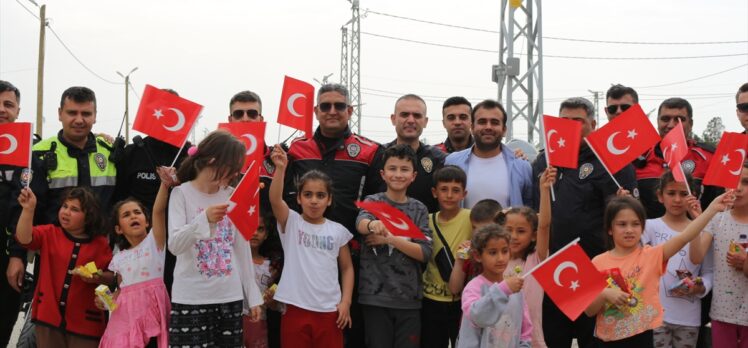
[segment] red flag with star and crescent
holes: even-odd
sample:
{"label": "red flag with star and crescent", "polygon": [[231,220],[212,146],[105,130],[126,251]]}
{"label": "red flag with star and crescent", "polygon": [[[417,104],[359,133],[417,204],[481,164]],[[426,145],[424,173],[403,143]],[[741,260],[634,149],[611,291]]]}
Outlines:
{"label": "red flag with star and crescent", "polygon": [[688,150],[683,125],[680,121],[677,126],[670,130],[662,139],[659,145],[665,161],[672,172],[676,181],[686,183],[686,178],[681,166],[681,161],[688,154]]}
{"label": "red flag with star and crescent", "polygon": [[0,124],[0,164],[22,167],[29,167],[31,155],[32,141],[32,127],[31,123],[21,122]]}
{"label": "red flag with star and crescent", "polygon": [[245,173],[251,162],[256,159],[259,164],[263,160],[265,147],[264,137],[266,126],[266,122],[234,122],[230,123],[219,123],[218,128],[227,130],[238,139],[244,143],[246,151],[245,154],[245,162],[240,172]]}
{"label": "red flag with star and crescent", "polygon": [[312,125],[314,114],[313,115],[314,105],[314,87],[309,83],[286,76],[285,75],[277,123],[285,125],[305,132],[307,138],[313,135]]}
{"label": "red flag with star and crescent", "polygon": [[630,163],[647,150],[652,148],[660,139],[659,135],[639,105],[635,104],[601,128],[588,135],[585,140],[611,175],[616,173]]}
{"label": "red flag with star and crescent", "polygon": [[748,135],[740,133],[724,132],[708,168],[703,180],[703,184],[723,187],[729,189],[733,189],[737,188],[739,183],[744,161],[746,157],[746,150],[748,147]]}
{"label": "red flag with star and crescent", "polygon": [[150,85],[146,85],[133,126],[133,129],[152,137],[175,146],[181,148],[185,142],[191,130],[203,107],[203,106],[160,89]]}
{"label": "red flag with star and crescent", "polygon": [[247,170],[229,199],[229,210],[227,215],[237,229],[246,241],[250,241],[259,226],[260,205],[259,192],[259,171],[262,160],[252,159]]}
{"label": "red flag with star and crescent", "polygon": [[604,289],[607,285],[605,276],[596,268],[579,244],[574,243],[560,250],[546,259],[539,267],[532,271],[532,275],[559,309],[571,320],[575,320]]}
{"label": "red flag with star and crescent", "polygon": [[405,213],[385,202],[367,201],[357,201],[356,206],[367,211],[373,215],[384,224],[387,229],[395,236],[406,237],[425,240],[427,238]]}
{"label": "red flag with star and crescent", "polygon": [[578,156],[581,143],[581,124],[576,121],[548,115],[543,115],[543,119],[546,139],[546,150],[550,166],[570,168],[574,169],[578,167]]}

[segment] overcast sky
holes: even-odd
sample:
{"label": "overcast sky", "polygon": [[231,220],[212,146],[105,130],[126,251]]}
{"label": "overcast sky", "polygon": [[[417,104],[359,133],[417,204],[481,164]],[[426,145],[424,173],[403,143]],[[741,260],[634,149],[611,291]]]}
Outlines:
{"label": "overcast sky", "polygon": [[[45,1],[50,25],[70,49],[95,75],[88,71],[69,54],[51,32],[47,33],[44,92],[45,138],[61,128],[56,116],[60,95],[68,86],[81,85],[94,89],[98,99],[98,118],[94,131],[116,134],[124,109],[124,88],[116,71],[127,72],[134,67],[140,68],[130,77],[138,96],[146,83],[179,91],[180,95],[205,106],[197,128],[199,140],[204,129],[212,130],[228,116],[228,101],[234,93],[247,89],[257,92],[263,99],[263,113],[268,123],[267,142],[276,143],[278,135],[275,121],[284,74],[311,82],[333,72],[330,81],[338,81],[340,66],[340,27],[351,18],[350,5],[346,0],[283,1],[107,0]],[[655,109],[663,99],[672,96],[686,97],[694,106],[695,130],[700,134],[711,117],[722,116],[727,130],[742,130],[736,119],[734,93],[748,78],[748,2],[744,0],[618,0],[568,0],[543,2],[544,64],[544,113],[556,115],[560,100],[570,96],[592,97],[588,90],[604,91],[614,82],[637,88],[644,111]],[[462,95],[475,102],[497,96],[497,85],[491,81],[491,65],[499,61],[496,53],[447,48],[361,35],[362,133],[380,142],[394,139],[394,129],[388,121],[398,95],[414,92],[426,98],[430,122],[423,135],[431,143],[441,142],[446,135],[441,125],[441,104],[447,96]],[[37,14],[39,9],[28,0],[0,0],[0,78],[16,85],[22,92],[20,120],[33,122],[36,114],[36,75],[39,23],[22,5]],[[491,30],[499,29],[500,1],[389,0],[361,1],[361,13],[371,11],[416,19]],[[420,41],[486,50],[498,50],[499,34],[438,26],[371,13],[361,20],[362,32]],[[654,42],[690,42],[743,41],[736,44],[642,45],[595,43],[558,40],[549,37],[617,41]],[[717,58],[652,60],[648,59],[616,60],[552,58],[548,56],[613,57],[679,57],[742,54]],[[140,99],[131,93],[131,123]],[[515,123],[515,136],[523,138],[524,124]],[[292,133],[290,129],[282,128],[283,139]]]}

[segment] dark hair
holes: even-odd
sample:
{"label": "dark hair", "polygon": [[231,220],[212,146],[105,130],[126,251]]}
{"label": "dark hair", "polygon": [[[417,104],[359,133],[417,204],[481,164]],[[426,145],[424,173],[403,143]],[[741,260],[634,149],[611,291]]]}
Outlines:
{"label": "dark hair", "polygon": [[485,109],[489,110],[494,109],[499,109],[503,116],[503,124],[506,125],[507,121],[507,114],[502,104],[494,100],[487,99],[475,105],[471,112],[471,123],[474,124],[475,122],[475,116],[476,112],[480,109]]}
{"label": "dark hair", "polygon": [[[669,184],[676,181],[672,172],[673,171],[667,170],[661,176],[659,180],[656,188],[657,192],[662,193],[665,187]],[[691,191],[692,193],[694,190],[694,185],[692,176],[690,174],[684,173],[686,179],[686,183]]]}
{"label": "dark hair", "polygon": [[244,161],[245,147],[243,143],[228,132],[221,130],[217,130],[212,132],[198,144],[197,150],[194,154],[185,158],[177,171],[177,176],[180,182],[185,183],[195,179],[200,171],[206,168],[211,167],[216,168],[213,179],[217,180],[238,174],[240,171]]}
{"label": "dark hair", "polygon": [[330,83],[322,85],[318,90],[317,95],[317,100],[319,101],[320,96],[325,93],[332,92],[336,92],[340,94],[345,97],[346,103],[350,103],[350,95],[346,86],[336,83]]}
{"label": "dark hair", "polygon": [[103,219],[98,199],[90,189],[86,187],[73,187],[64,191],[62,198],[60,201],[63,205],[66,201],[73,200],[78,200],[80,204],[81,209],[84,214],[84,231],[90,236],[106,235],[106,231],[103,227]]}
{"label": "dark hair", "polygon": [[572,97],[563,101],[560,106],[559,111],[566,109],[584,109],[586,114],[589,119],[594,119],[595,114],[595,110],[593,105],[590,101],[585,98],[579,97]]}
{"label": "dark hair", "polygon": [[110,234],[110,240],[122,250],[130,249],[131,245],[124,235],[116,233],[115,226],[119,226],[120,211],[123,205],[130,203],[136,203],[143,213],[149,226],[150,226],[152,222],[149,210],[144,206],[142,202],[133,197],[129,197],[116,203],[112,210],[112,213],[109,220]]}
{"label": "dark hair", "polygon": [[511,235],[502,228],[499,224],[492,223],[481,227],[475,231],[471,241],[471,248],[476,255],[481,255],[490,240],[497,239],[504,239],[508,244],[511,239]]}
{"label": "dark hair", "polygon": [[448,107],[456,105],[467,105],[471,111],[472,113],[472,104],[465,98],[461,96],[455,96],[449,98],[444,101],[443,105],[442,110],[446,109]]}
{"label": "dark hair", "polygon": [[502,210],[502,206],[498,201],[491,199],[483,199],[475,204],[471,209],[470,216],[470,220],[474,222],[482,222],[493,221],[497,213],[498,213]]}
{"label": "dark hair", "polygon": [[416,155],[414,151],[409,145],[403,144],[396,144],[391,146],[384,151],[382,161],[383,165],[386,165],[387,161],[391,158],[397,158],[411,162],[414,172],[416,169],[416,165],[417,159]]}
{"label": "dark hair", "polygon": [[[740,94],[748,92],[748,82],[740,86],[740,87],[735,97],[736,99],[736,103],[738,102],[739,96]],[[0,89],[0,92],[2,92],[2,89]],[[18,97],[18,92],[16,92],[16,93]]]}
{"label": "dark hair", "polygon": [[613,221],[620,211],[628,209],[634,211],[640,221],[642,230],[645,228],[646,214],[644,207],[640,201],[630,196],[618,196],[611,199],[607,205],[604,214],[604,230],[607,237],[607,245],[609,249],[613,249],[615,247],[613,239],[609,232],[610,232],[613,226]]}
{"label": "dark hair", "polygon": [[328,175],[323,172],[319,170],[314,169],[307,172],[298,180],[297,185],[297,193],[300,194],[308,181],[318,180],[323,182],[328,193],[331,197],[333,193],[333,184],[332,179]]}
{"label": "dark hair", "polygon": [[169,88],[163,88],[160,90],[167,92],[176,96],[179,96],[178,92],[173,89]]}
{"label": "dark hair", "polygon": [[460,184],[464,190],[466,186],[467,178],[466,173],[460,167],[453,165],[446,165],[436,171],[433,175],[433,183],[435,188],[439,183],[448,183],[455,182]]}
{"label": "dark hair", "polygon": [[[512,207],[505,211],[500,211],[496,214],[494,218],[494,222],[500,225],[504,226],[506,221],[506,217],[513,214],[520,215],[526,219],[530,223],[533,233],[537,233],[538,225],[538,214],[532,208],[525,206],[520,207]],[[536,241],[531,241],[527,249],[525,249],[521,259],[525,260],[528,255],[535,251],[536,247]]]}
{"label": "dark hair", "polygon": [[606,99],[619,99],[626,95],[631,95],[634,103],[639,103],[638,94],[633,88],[624,86],[620,84],[615,84],[608,89],[606,93]]}
{"label": "dark hair", "polygon": [[247,90],[236,93],[230,100],[230,107],[237,102],[256,102],[259,104],[260,108],[259,112],[262,113],[262,103],[259,95],[254,92]]}
{"label": "dark hair", "polygon": [[20,104],[20,92],[17,87],[16,87],[8,81],[0,80],[0,93],[8,92],[9,91],[14,93],[16,98],[16,102]]}
{"label": "dark hair", "polygon": [[74,102],[80,104],[90,102],[94,103],[94,110],[96,110],[96,97],[94,91],[86,87],[76,86],[67,89],[63,92],[60,103],[60,108],[62,108],[66,99],[69,99]]}
{"label": "dark hair", "polygon": [[663,101],[660,105],[658,109],[658,118],[663,108],[674,109],[681,109],[685,108],[687,110],[687,114],[688,120],[692,120],[693,109],[690,103],[686,100],[682,98],[676,97],[672,97],[674,98],[669,98]]}

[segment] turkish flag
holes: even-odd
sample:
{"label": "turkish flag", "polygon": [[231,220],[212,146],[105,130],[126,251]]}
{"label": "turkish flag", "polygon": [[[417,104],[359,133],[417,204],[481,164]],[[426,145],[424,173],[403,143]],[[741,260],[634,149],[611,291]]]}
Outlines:
{"label": "turkish flag", "polygon": [[407,215],[398,209],[384,202],[366,201],[357,201],[356,206],[367,211],[379,219],[392,234],[396,236],[407,237],[417,239],[428,239],[421,231],[412,221]]}
{"label": "turkish flag", "polygon": [[679,122],[677,126],[672,129],[662,140],[659,145],[665,160],[672,172],[676,181],[685,183],[686,179],[681,166],[681,161],[688,153],[688,149],[682,123]]}
{"label": "turkish flag", "polygon": [[31,123],[20,122],[0,124],[0,164],[22,167],[29,167],[31,155],[32,141],[32,127]]}
{"label": "turkish flag", "polygon": [[305,132],[307,137],[313,136],[312,126],[314,105],[314,87],[310,84],[300,80],[285,76],[281,97],[281,101],[277,121],[279,123]]}
{"label": "turkish flag", "polygon": [[203,106],[147,84],[142,96],[136,118],[133,124],[133,129],[179,148],[183,146],[192,128],[194,123],[202,110]]}
{"label": "turkish flag", "polygon": [[546,150],[550,166],[570,168],[574,169],[578,167],[578,157],[581,140],[581,124],[576,121],[553,116],[543,115],[546,143]]}
{"label": "turkish flag", "polygon": [[260,160],[253,159],[243,177],[229,199],[229,210],[227,215],[234,225],[246,240],[249,241],[255,233],[259,225],[259,208],[260,204],[259,199],[259,174]]}
{"label": "turkish flag", "polygon": [[532,274],[546,293],[563,313],[571,320],[576,320],[580,315],[607,285],[605,276],[597,270],[579,244],[574,244],[563,249],[546,259]]}
{"label": "turkish flag", "polygon": [[601,128],[592,133],[584,139],[610,173],[614,174],[623,168],[647,150],[652,148],[660,139],[659,135],[639,105],[635,104]]}
{"label": "turkish flag", "polygon": [[705,176],[703,180],[703,184],[723,187],[729,189],[733,189],[737,188],[739,183],[744,161],[746,157],[746,148],[748,148],[748,135],[738,133],[724,132],[716,150],[712,158]]}
{"label": "turkish flag", "polygon": [[265,146],[264,139],[266,124],[265,122],[233,122],[231,123],[219,123],[218,128],[221,129],[225,129],[245,144],[246,151],[245,154],[245,162],[240,172],[245,173],[253,159],[260,163],[263,159]]}

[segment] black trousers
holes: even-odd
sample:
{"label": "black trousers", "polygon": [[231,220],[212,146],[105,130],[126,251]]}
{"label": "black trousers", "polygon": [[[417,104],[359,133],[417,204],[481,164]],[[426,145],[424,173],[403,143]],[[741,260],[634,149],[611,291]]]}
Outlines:
{"label": "black trousers", "polygon": [[571,347],[572,339],[576,338],[580,348],[591,348],[595,347],[593,337],[594,332],[595,318],[588,317],[583,312],[575,321],[571,321],[566,315],[562,313],[547,295],[543,298],[543,329],[546,345],[550,348],[567,348]]}
{"label": "black trousers", "polygon": [[617,341],[605,342],[595,338],[596,343],[595,347],[602,348],[654,348],[653,335],[653,330],[648,330],[646,331],[631,337]]}
{"label": "black trousers", "polygon": [[0,347],[5,347],[9,341],[20,310],[20,293],[15,291],[10,285],[5,276],[9,260],[8,255],[2,255],[0,258],[0,270],[2,270],[2,276],[0,280]]}
{"label": "black trousers", "polygon": [[461,301],[447,302],[435,301],[424,297],[422,301],[421,316],[421,348],[444,348],[455,347],[455,343],[459,330],[462,314],[461,305]]}

